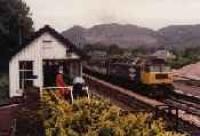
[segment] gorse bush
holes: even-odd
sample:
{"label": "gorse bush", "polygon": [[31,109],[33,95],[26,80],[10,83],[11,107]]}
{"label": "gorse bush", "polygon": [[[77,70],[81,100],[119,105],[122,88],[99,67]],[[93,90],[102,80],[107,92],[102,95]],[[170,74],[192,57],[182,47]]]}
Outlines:
{"label": "gorse bush", "polygon": [[135,114],[125,113],[117,107],[112,105],[108,102],[104,100],[97,98],[92,98],[90,101],[86,98],[82,98],[76,101],[72,104],[66,103],[65,101],[57,99],[54,95],[48,92],[45,92],[42,99],[40,106],[36,111],[35,115],[37,115],[38,120],[42,120],[43,124],[44,135],[49,136],[182,136],[181,134],[177,134],[172,132],[165,131],[165,125],[162,120],[155,120],[148,114],[141,113]]}

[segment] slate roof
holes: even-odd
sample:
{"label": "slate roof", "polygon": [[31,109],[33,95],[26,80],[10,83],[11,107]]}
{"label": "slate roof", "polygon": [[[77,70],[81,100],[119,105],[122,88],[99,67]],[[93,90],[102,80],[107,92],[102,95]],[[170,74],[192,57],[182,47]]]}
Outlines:
{"label": "slate roof", "polygon": [[49,33],[55,38],[68,48],[71,50],[69,51],[76,52],[79,56],[84,57],[86,57],[74,44],[67,39],[65,38],[58,32],[54,29],[48,25],[45,25],[45,26],[34,33],[33,34],[30,39],[29,39],[24,42],[23,42],[22,46],[21,46],[17,49],[16,50],[11,57],[11,58],[13,57],[20,51],[30,44],[36,39],[38,38],[43,34],[47,32]]}

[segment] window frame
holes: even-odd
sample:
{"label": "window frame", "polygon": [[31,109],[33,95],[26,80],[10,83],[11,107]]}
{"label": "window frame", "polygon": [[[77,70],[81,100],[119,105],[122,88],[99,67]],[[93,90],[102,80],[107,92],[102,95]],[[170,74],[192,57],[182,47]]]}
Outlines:
{"label": "window frame", "polygon": [[[34,65],[34,61],[28,60],[20,60],[19,63],[19,87],[20,89],[24,89],[28,87],[27,86],[26,84],[31,84],[28,86],[33,87],[34,83],[34,78],[33,74],[34,76],[33,71],[34,73],[33,69]],[[25,77],[25,73],[28,74],[26,73],[31,72],[31,75],[30,73],[27,75],[30,75],[30,77]],[[25,66],[23,65],[26,65],[26,63],[29,65]],[[22,77],[21,75],[22,73]]]}

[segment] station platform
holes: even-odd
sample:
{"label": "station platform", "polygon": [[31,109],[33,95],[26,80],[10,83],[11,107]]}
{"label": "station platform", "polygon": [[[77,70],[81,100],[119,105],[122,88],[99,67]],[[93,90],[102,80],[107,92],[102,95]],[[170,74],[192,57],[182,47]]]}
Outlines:
{"label": "station platform", "polygon": [[176,82],[173,84],[175,88],[175,92],[183,95],[189,96],[192,97],[190,96],[200,99],[200,87],[192,86],[187,85],[182,83]]}

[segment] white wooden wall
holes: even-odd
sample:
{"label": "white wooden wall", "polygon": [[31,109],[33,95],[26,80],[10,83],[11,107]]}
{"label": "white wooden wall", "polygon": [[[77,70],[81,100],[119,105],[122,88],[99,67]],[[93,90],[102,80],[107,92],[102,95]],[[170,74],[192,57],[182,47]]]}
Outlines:
{"label": "white wooden wall", "polygon": [[[19,52],[10,60],[9,65],[9,88],[10,92],[9,93],[10,97],[17,96],[21,96],[23,91],[19,89],[19,61],[33,61],[33,71],[34,75],[37,75],[37,79],[34,79],[34,86],[40,87],[43,86],[43,69],[42,60],[45,59],[77,59],[81,58],[75,53],[71,53],[73,54],[70,56],[66,55],[66,50],[67,50],[66,46],[65,46],[52,36],[48,33],[44,33],[42,36],[34,40],[31,44],[27,46]],[[43,42],[45,41],[53,41],[51,42]]]}

